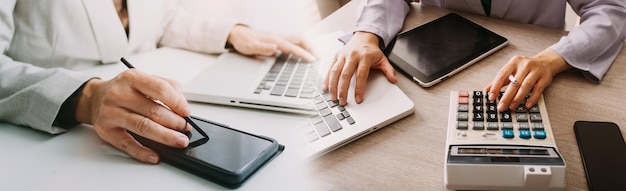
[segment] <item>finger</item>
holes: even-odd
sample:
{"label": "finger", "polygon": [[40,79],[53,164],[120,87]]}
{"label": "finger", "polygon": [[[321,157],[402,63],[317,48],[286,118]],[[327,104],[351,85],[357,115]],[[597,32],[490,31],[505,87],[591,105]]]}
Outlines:
{"label": "finger", "polygon": [[121,106],[122,107],[134,113],[136,113],[149,118],[151,120],[166,127],[179,131],[186,131],[190,129],[190,127],[187,123],[182,117],[163,106],[157,103],[152,100],[142,97],[137,91],[137,95],[134,95],[135,99]]}
{"label": "finger", "polygon": [[137,70],[128,70],[119,76],[131,85],[132,88],[140,92],[140,93],[153,99],[161,102],[171,109],[173,111],[179,115],[184,116],[188,116],[189,114],[188,104],[185,98],[172,87],[168,82],[139,71]]}
{"label": "finger", "polygon": [[189,140],[187,136],[179,132],[165,127],[153,121],[146,117],[141,116],[133,113],[125,112],[117,112],[120,113],[125,113],[117,118],[123,119],[120,126],[125,128],[134,133],[141,136],[155,141],[172,147],[176,147],[183,148],[187,146],[189,142]]}
{"label": "finger", "polygon": [[531,95],[528,99],[526,105],[527,108],[530,108],[534,106],[537,102],[542,94],[542,93],[551,81],[551,78],[540,78],[537,82],[535,86],[533,88]]}
{"label": "finger", "polygon": [[159,162],[159,158],[158,154],[150,149],[143,146],[125,131],[124,129],[120,128],[109,129],[101,127],[95,126],[95,129],[106,130],[98,132],[102,139],[122,151],[128,154],[134,158],[142,162],[155,164]]}
{"label": "finger", "polygon": [[[340,105],[346,105],[347,103],[347,99],[351,81],[359,62],[359,61],[350,57],[346,59],[346,62],[341,73],[339,77],[338,88],[338,98]],[[366,80],[367,76],[362,76]],[[371,66],[367,65],[368,69]]]}
{"label": "finger", "polygon": [[488,93],[489,91],[489,95],[488,99],[492,101],[494,101],[501,90],[503,86],[504,86],[511,82],[508,80],[508,76],[512,74],[515,70],[515,62],[514,60],[510,60],[504,67],[500,69],[496,76],[489,86]]}
{"label": "finger", "polygon": [[363,100],[363,98],[366,86],[368,75],[369,77],[370,66],[368,63],[367,57],[361,61],[357,68],[355,81],[355,99],[356,103],[361,103]]}
{"label": "finger", "polygon": [[523,67],[523,68],[517,70],[516,74],[515,72],[515,77],[519,83],[510,83],[503,96],[501,99],[499,106],[498,104],[498,109],[506,110],[506,108],[513,109],[515,109],[520,102],[519,95],[518,97],[518,92],[521,88],[522,84],[526,84],[525,79],[529,72],[527,68]]}
{"label": "finger", "polygon": [[329,79],[328,86],[328,90],[330,94],[331,98],[331,100],[337,100],[338,94],[338,87],[339,79],[345,63],[345,59],[346,58],[342,57],[338,59],[337,60],[330,69],[329,72],[328,81]]}
{"label": "finger", "polygon": [[517,93],[513,99],[509,107],[513,109],[517,107],[526,100],[528,93],[530,92],[540,76],[539,76],[535,73],[529,73],[524,79],[521,84],[519,89]]}
{"label": "finger", "polygon": [[274,41],[276,44],[279,50],[285,53],[289,53],[294,55],[299,58],[301,58],[309,62],[311,62],[315,60],[315,56],[313,55],[302,47],[295,44],[290,41],[280,38],[275,38]]}
{"label": "finger", "polygon": [[388,80],[393,83],[395,83],[397,82],[397,78],[396,76],[394,67],[391,64],[386,57],[383,57],[382,62],[380,69],[385,75]]}
{"label": "finger", "polygon": [[167,82],[173,87],[175,91],[179,92],[181,95],[182,97],[183,93],[183,87],[178,81],[171,79],[155,75],[152,76],[158,78]]}

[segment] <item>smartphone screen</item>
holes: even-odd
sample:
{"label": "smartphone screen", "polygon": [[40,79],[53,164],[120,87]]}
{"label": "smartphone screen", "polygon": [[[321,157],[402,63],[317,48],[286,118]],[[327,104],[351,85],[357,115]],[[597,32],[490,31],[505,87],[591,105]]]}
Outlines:
{"label": "smartphone screen", "polygon": [[609,190],[622,189],[626,188],[626,144],[619,128],[616,124],[608,122],[600,122],[578,121],[574,124],[574,129],[586,174],[590,190]]}
{"label": "smartphone screen", "polygon": [[186,154],[190,156],[222,168],[231,172],[237,172],[256,159],[264,151],[273,144],[270,140],[265,139],[249,134],[236,131],[232,129],[226,128],[213,124],[197,120],[192,118],[196,123],[200,125],[205,132],[209,136],[206,140],[199,132],[194,129],[191,130],[190,141],[191,148],[188,149]]}

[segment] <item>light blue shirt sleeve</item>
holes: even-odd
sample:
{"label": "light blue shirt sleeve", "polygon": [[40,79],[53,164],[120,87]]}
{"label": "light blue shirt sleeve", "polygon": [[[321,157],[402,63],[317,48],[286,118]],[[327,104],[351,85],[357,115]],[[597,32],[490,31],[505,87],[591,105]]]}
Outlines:
{"label": "light blue shirt sleeve", "polygon": [[569,65],[583,72],[584,76],[592,82],[599,83],[612,64],[622,48],[626,35],[626,21],[626,1],[622,0],[596,0],[592,1],[586,0],[570,0],[568,1],[573,9],[581,18],[579,26],[571,30],[568,35],[561,38],[560,41],[550,47],[561,55]]}
{"label": "light blue shirt sleeve", "polygon": [[382,41],[382,48],[387,47],[392,40],[401,30],[405,19],[410,9],[408,3],[410,1],[400,0],[363,0],[363,4],[362,9],[359,9],[359,16],[354,30],[342,37],[340,40],[347,43],[350,39],[353,33],[359,31],[372,33],[378,36]]}

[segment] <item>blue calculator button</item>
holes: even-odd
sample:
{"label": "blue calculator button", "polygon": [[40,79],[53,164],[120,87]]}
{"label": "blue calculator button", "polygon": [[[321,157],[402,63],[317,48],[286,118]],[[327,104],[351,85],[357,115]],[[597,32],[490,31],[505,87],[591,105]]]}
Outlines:
{"label": "blue calculator button", "polygon": [[519,137],[523,139],[530,139],[531,137],[531,132],[528,130],[520,130],[520,134]]}
{"label": "blue calculator button", "polygon": [[508,138],[506,139],[514,138],[514,131],[512,130],[510,130],[506,129],[508,130],[503,130],[502,133],[503,138]]}
{"label": "blue calculator button", "polygon": [[534,134],[533,137],[537,139],[545,139],[546,137],[546,132],[543,130],[536,130],[535,132],[534,130]]}

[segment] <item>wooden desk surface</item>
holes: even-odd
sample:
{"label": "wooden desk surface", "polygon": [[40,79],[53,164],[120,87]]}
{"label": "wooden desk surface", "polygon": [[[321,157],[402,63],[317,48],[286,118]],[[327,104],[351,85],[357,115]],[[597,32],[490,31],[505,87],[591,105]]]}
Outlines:
{"label": "wooden desk surface", "polygon": [[[430,88],[422,88],[397,72],[399,79],[397,85],[412,99],[416,106],[415,113],[373,133],[334,151],[316,160],[313,175],[321,189],[328,190],[444,190],[444,165],[447,118],[450,90],[481,90],[492,80],[499,69],[512,57],[516,55],[531,56],[557,42],[565,31],[463,13],[458,13],[465,17],[494,31],[508,38],[510,42],[508,46],[448,79]],[[623,107],[625,101],[621,99],[626,92],[626,52],[624,48],[600,84],[595,84],[588,81],[578,72],[567,72],[557,75],[550,86],[544,92],[545,102],[557,145],[567,164],[566,173],[567,190],[587,190],[587,184],[573,129],[574,122],[580,120],[616,122],[626,137],[626,112]],[[311,34],[321,34],[335,30],[350,31],[356,20],[358,4],[352,1],[311,29]],[[426,7],[414,3],[404,26],[404,30],[408,29],[449,13],[451,11],[430,7]]]}

